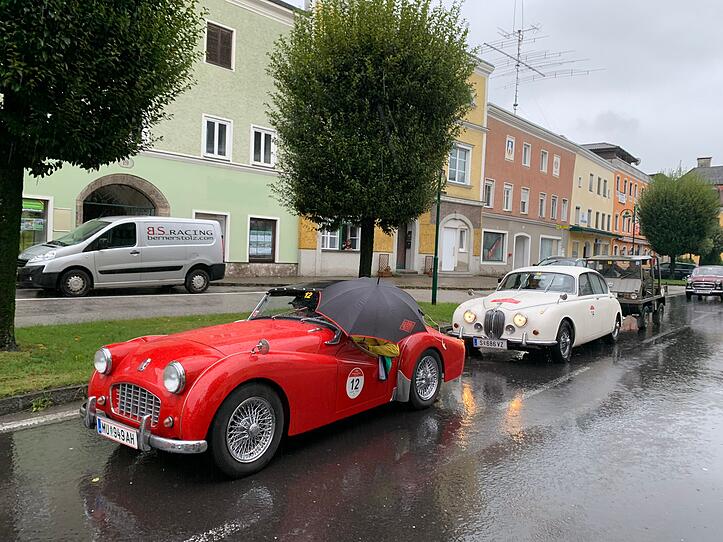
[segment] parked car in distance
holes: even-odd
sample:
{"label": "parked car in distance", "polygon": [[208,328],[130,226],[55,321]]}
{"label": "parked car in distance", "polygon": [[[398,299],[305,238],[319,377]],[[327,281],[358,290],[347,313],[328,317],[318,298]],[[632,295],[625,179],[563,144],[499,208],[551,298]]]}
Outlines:
{"label": "parked car in distance", "polygon": [[660,263],[661,277],[665,279],[673,279],[682,280],[689,276],[697,266],[692,263],[676,262],[675,266],[674,275],[671,272],[671,266],[669,262]]}
{"label": "parked car in distance", "polygon": [[706,296],[718,296],[723,302],[723,266],[719,265],[707,265],[696,268],[688,278],[686,286],[686,300],[690,301],[693,295],[697,295],[699,300]]}
{"label": "parked car in distance", "polygon": [[559,265],[564,266],[576,266],[583,267],[585,266],[585,262],[584,258],[569,257],[561,256],[551,256],[541,260],[541,261],[536,264],[538,266]]}
{"label": "parked car in distance", "polygon": [[598,271],[605,279],[611,292],[615,294],[621,306],[623,316],[634,316],[637,320],[638,329],[646,329],[650,318],[655,325],[661,324],[666,302],[665,294],[668,286],[661,285],[661,280],[658,259],[647,255],[615,256],[606,255],[586,258],[587,267]]}
{"label": "parked car in distance", "polygon": [[223,279],[225,272],[223,235],[218,221],[148,216],[103,217],[91,220],[55,240],[30,247],[19,255],[17,277],[19,285],[60,291],[64,296],[79,297],[88,294],[92,289],[183,285],[191,293],[203,293],[211,281]]}
{"label": "parked car in distance", "polygon": [[613,342],[617,340],[622,322],[622,311],[616,296],[610,292],[604,278],[597,271],[575,266],[533,266],[512,271],[501,280],[496,291],[488,296],[463,302],[454,312],[450,334],[463,339],[471,339],[473,347],[500,350],[547,350],[555,361],[566,362],[570,360],[573,347],[604,337]]}
{"label": "parked car in distance", "polygon": [[104,437],[139,450],[159,449],[176,453],[203,453],[208,447],[217,466],[230,477],[244,476],[262,469],[274,455],[282,436],[299,434],[393,401],[405,402],[418,409],[430,407],[437,398],[443,381],[455,380],[462,375],[465,355],[464,343],[428,327],[412,333],[405,319],[397,328],[408,333],[398,344],[400,352],[382,376],[381,359],[365,350],[336,324],[315,310],[328,283],[275,288],[270,289],[246,320],[164,336],[142,337],[101,348],[94,357],[95,370],[89,381],[87,403],[80,409],[86,426]]}

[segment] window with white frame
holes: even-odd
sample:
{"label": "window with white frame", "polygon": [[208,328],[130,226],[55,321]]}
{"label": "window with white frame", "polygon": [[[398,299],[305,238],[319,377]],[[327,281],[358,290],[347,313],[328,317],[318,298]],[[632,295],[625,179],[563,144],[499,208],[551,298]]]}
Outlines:
{"label": "window with white frame", "polygon": [[578,179],[578,188],[581,188],[582,186],[582,176],[579,176]]}
{"label": "window with white frame", "polygon": [[614,218],[614,229],[617,233],[619,230],[619,214],[616,214]]}
{"label": "window with white frame", "polygon": [[616,176],[616,191],[620,191],[620,175]]}
{"label": "window with white frame", "polygon": [[491,231],[483,230],[482,261],[488,263],[502,263],[506,262],[505,253],[506,232]]}
{"label": "window with white frame", "polygon": [[609,197],[608,188],[608,181],[609,180],[605,179],[603,181],[603,196],[605,197]]}
{"label": "window with white frame", "polygon": [[575,207],[574,224],[576,225],[580,225],[581,215],[581,209],[580,205]]}
{"label": "window with white frame", "polygon": [[540,218],[544,218],[546,213],[546,209],[547,195],[544,193],[540,193],[539,198],[539,208],[538,213]]}
{"label": "window with white frame", "polygon": [[579,255],[579,241],[573,241],[572,244],[571,256],[574,257],[578,257]]}
{"label": "window with white frame", "polygon": [[454,144],[450,152],[448,170],[448,181],[461,184],[469,184],[469,180],[470,158],[471,150],[467,147],[462,146],[458,144]]}
{"label": "window with white frame", "polygon": [[588,209],[587,212],[586,220],[586,224],[588,227],[592,227],[592,209]]}
{"label": "window with white frame", "polygon": [[556,155],[553,155],[553,165],[552,172],[553,176],[558,177],[559,177],[560,173],[560,156]]}
{"label": "window with white frame", "polygon": [[553,221],[557,219],[557,214],[558,198],[556,195],[552,195],[551,198],[550,217]]}
{"label": "window with white frame", "polygon": [[554,238],[541,236],[540,239],[540,260],[553,256],[557,256],[559,253],[559,247],[560,241],[558,238]]}
{"label": "window with white frame", "polygon": [[494,205],[494,197],[495,181],[490,179],[486,179],[484,183],[483,203],[485,208],[492,208]]}
{"label": "window with white frame", "polygon": [[256,127],[252,127],[252,163],[256,165],[260,165],[272,167],[275,165],[275,132],[271,130]]}
{"label": "window with white frame", "polygon": [[349,224],[343,224],[339,229],[325,229],[321,231],[321,246],[322,250],[342,250],[358,251],[360,247],[361,227]]}
{"label": "window with white frame", "polygon": [[591,173],[589,176],[589,192],[593,192],[594,190],[594,174]]}
{"label": "window with white frame", "polygon": [[529,188],[521,188],[520,211],[521,214],[528,214],[529,200]]}
{"label": "window with white frame", "polygon": [[561,220],[562,222],[566,222],[568,218],[568,211],[569,203],[567,199],[562,199],[561,210]]}
{"label": "window with white frame", "polygon": [[531,163],[531,145],[528,143],[523,143],[522,156],[522,162],[523,166],[529,167]]}
{"label": "window with white frame", "polygon": [[321,248],[324,250],[339,250],[339,245],[340,231],[337,229],[331,230],[323,229],[321,232]]}
{"label": "window with white frame", "polygon": [[230,120],[207,116],[203,116],[203,155],[207,157],[229,160],[231,159],[232,123]]}
{"label": "window with white frame", "polygon": [[603,193],[601,191],[602,187],[602,178],[598,176],[597,179],[597,194],[600,195]]}
{"label": "window with white frame", "polygon": [[595,215],[595,228],[598,229],[599,229],[599,224],[600,212],[596,212]]}
{"label": "window with white frame", "polygon": [[611,216],[609,213],[606,217],[606,227],[607,231],[611,231]]}
{"label": "window with white frame", "polygon": [[548,152],[545,150],[541,150],[540,157],[540,171],[543,172],[547,173],[548,167]]}
{"label": "window with white frame", "polygon": [[468,248],[467,247],[467,243],[468,229],[466,228],[462,228],[460,229],[459,230],[459,249],[458,247],[459,252],[467,252]]}
{"label": "window with white frame", "polygon": [[510,161],[514,161],[515,143],[515,138],[512,136],[507,136],[505,146],[505,159]]}
{"label": "window with white frame", "polygon": [[509,183],[505,183],[503,193],[503,211],[512,211],[513,193],[513,185]]}

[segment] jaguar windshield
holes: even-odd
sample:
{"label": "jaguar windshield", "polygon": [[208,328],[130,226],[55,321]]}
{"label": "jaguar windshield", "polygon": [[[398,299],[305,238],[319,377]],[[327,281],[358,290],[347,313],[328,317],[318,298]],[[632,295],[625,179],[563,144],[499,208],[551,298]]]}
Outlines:
{"label": "jaguar windshield", "polygon": [[575,280],[573,276],[561,273],[543,272],[517,272],[508,274],[499,285],[498,290],[533,290],[546,292],[575,293]]}

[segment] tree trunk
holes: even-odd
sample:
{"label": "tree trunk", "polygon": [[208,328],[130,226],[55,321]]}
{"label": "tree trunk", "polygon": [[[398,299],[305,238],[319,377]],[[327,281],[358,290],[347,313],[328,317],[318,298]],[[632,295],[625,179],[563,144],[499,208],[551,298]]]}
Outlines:
{"label": "tree trunk", "polygon": [[20,236],[20,223],[22,208],[22,194],[24,169],[20,166],[14,165],[10,158],[10,150],[8,145],[0,145],[0,351],[12,351],[17,350],[17,345],[15,340],[14,327],[17,261]]}
{"label": "tree trunk", "polygon": [[359,277],[372,277],[372,267],[374,243],[375,222],[374,219],[364,218],[361,223],[360,257],[359,268]]}

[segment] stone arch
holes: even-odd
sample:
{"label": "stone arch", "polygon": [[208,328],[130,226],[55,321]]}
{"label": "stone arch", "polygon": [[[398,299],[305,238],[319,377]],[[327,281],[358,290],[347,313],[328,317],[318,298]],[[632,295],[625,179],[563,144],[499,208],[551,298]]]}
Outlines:
{"label": "stone arch", "polygon": [[156,210],[157,216],[170,216],[170,204],[162,192],[154,185],[148,181],[135,175],[117,173],[103,176],[89,183],[78,195],[76,199],[76,225],[83,224],[83,203],[93,192],[102,187],[113,185],[123,185],[132,187],[145,195],[152,203]]}

